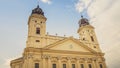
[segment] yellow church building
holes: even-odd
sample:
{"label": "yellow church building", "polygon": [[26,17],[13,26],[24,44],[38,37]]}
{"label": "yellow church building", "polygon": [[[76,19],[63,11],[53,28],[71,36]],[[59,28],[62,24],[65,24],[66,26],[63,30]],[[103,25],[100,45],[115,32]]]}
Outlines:
{"label": "yellow church building", "polygon": [[33,9],[28,21],[28,35],[26,43],[26,47],[24,50],[22,57],[16,59],[11,61],[10,64],[11,68],[107,68],[106,65],[104,55],[101,50],[95,34],[94,27],[89,23],[88,19],[81,17],[80,21],[79,22],[79,27],[77,33],[79,34],[80,38],[78,39],[71,37],[73,36],[67,37],[63,37],[46,34],[46,22],[47,18],[44,16],[44,12],[42,10],[38,5],[35,9]]}

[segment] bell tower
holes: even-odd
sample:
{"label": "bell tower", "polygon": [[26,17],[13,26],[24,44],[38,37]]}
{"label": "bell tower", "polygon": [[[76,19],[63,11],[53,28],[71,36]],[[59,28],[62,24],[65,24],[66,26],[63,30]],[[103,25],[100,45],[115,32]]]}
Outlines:
{"label": "bell tower", "polygon": [[80,37],[80,40],[84,42],[83,43],[87,44],[87,46],[98,52],[101,52],[97,39],[94,29],[95,28],[91,25],[90,24],[88,20],[88,19],[82,17],[84,16],[81,16],[81,18],[79,22],[79,27],[78,31],[77,31]]}
{"label": "bell tower", "polygon": [[40,48],[44,47],[44,43],[43,45],[44,42],[44,38],[46,33],[46,22],[47,18],[44,16],[44,12],[42,10],[39,6],[39,5],[34,9],[33,9],[28,21],[28,36],[26,44],[27,43],[26,45],[27,47]]}

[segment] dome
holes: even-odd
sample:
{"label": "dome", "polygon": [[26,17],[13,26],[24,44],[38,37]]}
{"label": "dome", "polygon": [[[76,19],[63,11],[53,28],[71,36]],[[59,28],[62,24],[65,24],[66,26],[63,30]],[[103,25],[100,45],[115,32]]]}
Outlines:
{"label": "dome", "polygon": [[89,23],[88,19],[84,18],[83,17],[82,15],[81,18],[79,22],[79,26],[82,26],[89,25]]}
{"label": "dome", "polygon": [[39,5],[34,9],[32,10],[32,14],[39,14],[44,16],[44,12],[42,10],[39,6]]}

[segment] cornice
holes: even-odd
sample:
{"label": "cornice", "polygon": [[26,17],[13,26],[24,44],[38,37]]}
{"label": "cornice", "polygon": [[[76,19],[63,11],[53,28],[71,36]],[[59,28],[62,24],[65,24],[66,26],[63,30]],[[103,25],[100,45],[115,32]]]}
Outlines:
{"label": "cornice", "polygon": [[36,53],[34,52],[39,53],[53,53],[66,54],[70,54],[83,55],[93,55],[100,56],[104,56],[104,53],[99,52],[97,53],[85,52],[73,51],[59,50],[46,49],[40,48],[34,48],[30,47],[32,48],[28,47],[30,48],[25,48],[24,53],[24,54],[29,53]]}

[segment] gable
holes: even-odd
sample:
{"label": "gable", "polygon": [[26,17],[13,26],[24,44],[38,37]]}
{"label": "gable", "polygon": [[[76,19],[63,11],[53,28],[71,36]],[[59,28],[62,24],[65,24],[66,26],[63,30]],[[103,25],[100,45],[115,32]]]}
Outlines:
{"label": "gable", "polygon": [[71,40],[67,40],[67,41],[57,44],[56,45],[49,48],[49,49],[56,50],[70,51],[74,51],[83,52],[91,52],[89,50],[83,47],[82,48],[83,44],[79,44]]}

